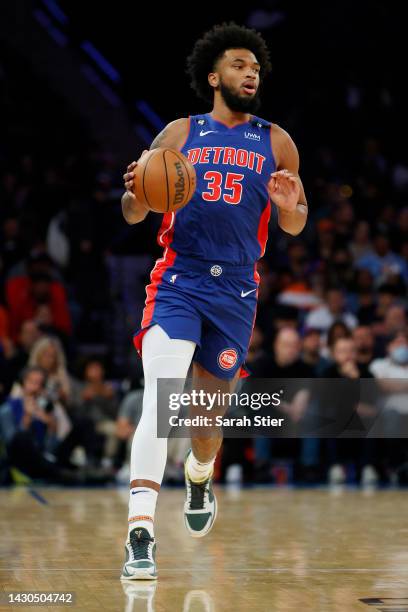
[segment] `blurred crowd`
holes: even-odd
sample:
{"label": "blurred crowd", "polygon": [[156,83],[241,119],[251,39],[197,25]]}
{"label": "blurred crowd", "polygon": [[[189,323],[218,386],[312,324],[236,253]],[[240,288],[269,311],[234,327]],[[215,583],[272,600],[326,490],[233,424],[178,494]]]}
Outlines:
{"label": "blurred crowd", "polygon": [[[144,288],[158,250],[155,240],[160,215],[150,215],[141,226],[128,226],[121,217],[122,168],[117,167],[114,154],[101,149],[58,98],[27,71],[23,84],[18,77],[24,67],[6,55],[0,66],[0,117],[6,122],[0,152],[0,483],[39,477],[47,481],[69,483],[127,481],[129,445],[141,411],[144,372],[132,346],[132,334],[138,327],[144,301]],[[340,156],[327,135],[319,141],[304,139],[300,154],[307,162],[301,172],[311,210],[306,230],[298,238],[283,234],[272,217],[267,252],[258,267],[261,279],[257,319],[247,361],[254,376],[274,378],[375,378],[380,386],[391,429],[397,439],[408,414],[408,299],[408,165],[405,157],[386,154],[382,137],[360,129],[353,134],[352,154]],[[360,440],[345,444],[335,440],[260,440],[226,440],[217,467],[218,479],[266,482],[358,482],[405,482],[407,478],[408,441],[391,439],[368,444]],[[171,483],[181,480],[185,441],[172,442],[167,477]],[[351,86],[341,111],[353,126],[364,113],[364,101]],[[285,414],[294,421],[302,419],[308,407],[299,395],[285,407]],[[387,97],[376,121],[392,111],[392,98]],[[33,102],[26,99],[26,89],[37,92]],[[296,140],[296,120],[292,132]]]}

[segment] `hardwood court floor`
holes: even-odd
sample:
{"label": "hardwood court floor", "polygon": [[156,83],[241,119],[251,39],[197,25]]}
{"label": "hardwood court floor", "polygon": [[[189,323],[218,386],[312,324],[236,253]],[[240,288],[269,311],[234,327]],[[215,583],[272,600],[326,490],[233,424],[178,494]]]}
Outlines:
{"label": "hardwood court floor", "polygon": [[[216,490],[219,502],[219,515],[212,531],[205,539],[193,540],[184,530],[181,518],[184,491],[164,489],[159,498],[156,534],[158,542],[158,582],[120,583],[119,576],[123,560],[123,544],[127,528],[127,489],[35,489],[18,488],[11,490],[0,490],[0,590],[75,591],[77,604],[64,608],[84,611],[209,612],[287,612],[408,611],[408,491],[380,491],[368,493],[359,490],[297,489]],[[65,609],[53,605],[40,607],[43,610]],[[31,610],[35,608],[23,606],[18,609]]]}

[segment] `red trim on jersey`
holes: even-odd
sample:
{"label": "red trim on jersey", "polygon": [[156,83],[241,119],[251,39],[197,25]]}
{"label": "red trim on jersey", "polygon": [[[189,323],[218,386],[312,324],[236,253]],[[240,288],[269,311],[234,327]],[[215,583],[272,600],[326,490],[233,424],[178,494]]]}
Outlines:
{"label": "red trim on jersey", "polygon": [[154,267],[151,272],[150,277],[151,282],[146,288],[146,297],[140,331],[133,337],[133,342],[137,351],[141,356],[142,340],[144,335],[151,324],[153,317],[156,295],[164,274],[168,268],[172,266],[176,258],[176,252],[171,249],[169,245],[171,244],[173,238],[174,230],[175,212],[164,214],[162,224],[158,234],[158,243],[165,247],[163,257],[157,260]]}
{"label": "red trim on jersey", "polygon": [[175,212],[168,212],[163,215],[162,223],[157,235],[157,241],[160,246],[165,247],[170,246],[173,239],[174,231],[175,216]]}
{"label": "red trim on jersey", "polygon": [[163,276],[166,270],[173,265],[176,257],[176,253],[171,248],[167,247],[163,257],[157,261],[150,275],[151,283],[146,288],[146,298],[141,327],[144,328],[149,326],[152,321],[156,295]]}
{"label": "red trim on jersey", "polygon": [[257,237],[260,247],[261,251],[259,257],[261,257],[264,255],[267,241],[268,237],[268,226],[270,218],[271,212],[271,203],[269,198],[267,203],[261,215],[259,222]]}
{"label": "red trim on jersey", "polygon": [[241,368],[239,378],[246,378],[250,376],[250,374],[248,370],[247,370],[245,366],[241,366]]}

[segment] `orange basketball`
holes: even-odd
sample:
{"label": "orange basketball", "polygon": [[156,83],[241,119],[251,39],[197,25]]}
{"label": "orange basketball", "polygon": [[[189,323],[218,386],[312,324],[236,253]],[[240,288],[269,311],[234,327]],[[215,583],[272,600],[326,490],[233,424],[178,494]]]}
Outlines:
{"label": "orange basketball", "polygon": [[138,163],[135,169],[134,190],[137,200],[141,201],[153,211],[163,213],[175,211],[183,207],[191,200],[196,188],[196,172],[189,160],[179,151],[167,148],[159,148],[147,152]]}

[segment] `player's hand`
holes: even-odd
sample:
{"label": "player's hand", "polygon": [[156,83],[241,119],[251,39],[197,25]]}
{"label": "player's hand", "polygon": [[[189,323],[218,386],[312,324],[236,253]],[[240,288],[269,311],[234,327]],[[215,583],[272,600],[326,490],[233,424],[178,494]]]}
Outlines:
{"label": "player's hand", "polygon": [[124,185],[127,192],[129,192],[133,193],[134,181],[134,171],[138,163],[143,156],[144,155],[148,152],[148,150],[144,150],[138,161],[133,161],[132,163],[127,166],[127,170],[125,174],[123,175]]}
{"label": "player's hand", "polygon": [[285,169],[271,174],[271,178],[267,186],[268,192],[271,199],[276,205],[279,208],[288,212],[295,212],[300,196],[300,183],[298,177]]}

